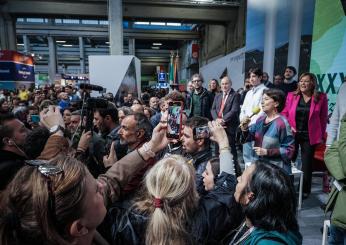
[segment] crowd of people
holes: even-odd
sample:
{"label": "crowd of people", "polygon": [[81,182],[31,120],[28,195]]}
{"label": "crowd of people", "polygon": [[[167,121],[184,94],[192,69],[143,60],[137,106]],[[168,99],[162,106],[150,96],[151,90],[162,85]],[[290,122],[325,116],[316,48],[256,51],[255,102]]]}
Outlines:
{"label": "crowd of people", "polygon": [[[328,119],[327,94],[319,92],[315,75],[311,73],[302,73],[297,81],[293,80],[297,73],[295,67],[287,66],[283,76],[277,75],[274,82],[270,82],[268,74],[257,68],[250,70],[242,88],[236,91],[232,88],[232,80],[227,76],[209,81],[207,89],[203,87],[203,77],[199,74],[193,75],[185,91],[171,90],[146,90],[140,95],[122,90],[116,98],[110,93],[103,94],[101,98],[91,98],[89,90],[69,85],[65,86],[57,85],[32,90],[22,87],[17,91],[0,91],[0,243],[5,245],[14,244],[71,244],[291,244],[302,244],[302,238],[297,220],[297,208],[296,193],[292,179],[292,165],[301,151],[301,169],[304,173],[304,198],[308,198],[311,191],[312,170],[315,147],[325,141]],[[330,244],[341,244],[345,236],[345,217],[340,210],[344,196],[342,191],[345,179],[345,163],[340,154],[345,143],[345,100],[339,99],[337,103],[328,130],[326,162],[328,168],[335,168],[336,157],[340,171],[330,171],[341,186],[341,190],[333,189],[333,201],[328,202],[327,209],[333,211]],[[180,119],[182,126],[179,139],[167,137],[167,122],[170,102],[180,102],[184,108]],[[195,128],[207,127],[210,133],[202,137],[196,137]],[[339,96],[346,92],[343,84]],[[245,167],[240,163],[243,157]]]}

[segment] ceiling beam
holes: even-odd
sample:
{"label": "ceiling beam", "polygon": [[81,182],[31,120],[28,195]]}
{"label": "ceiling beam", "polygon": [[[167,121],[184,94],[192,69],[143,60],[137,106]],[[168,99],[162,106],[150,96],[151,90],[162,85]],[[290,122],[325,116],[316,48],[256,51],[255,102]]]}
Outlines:
{"label": "ceiling beam", "polygon": [[[172,1],[167,3],[163,1],[161,3],[146,1],[124,1],[123,6],[123,15],[124,19],[133,20],[148,20],[175,21],[189,23],[201,22],[204,23],[224,23],[236,20],[238,9],[238,5],[221,5],[213,6],[198,4],[178,4],[178,0],[174,5]],[[2,12],[8,13],[18,16],[29,16],[52,17],[63,18],[61,17],[76,18],[102,18],[107,19],[107,1],[67,1],[60,0],[50,1],[28,0],[7,0],[2,6]]]}
{"label": "ceiling beam", "polygon": [[[37,35],[63,37],[104,37],[108,39],[108,26],[96,26],[66,25],[60,25],[38,24],[16,24],[16,35]],[[156,40],[198,40],[200,37],[198,32],[194,31],[172,30],[156,30],[134,29],[123,29],[125,38],[145,39]]]}

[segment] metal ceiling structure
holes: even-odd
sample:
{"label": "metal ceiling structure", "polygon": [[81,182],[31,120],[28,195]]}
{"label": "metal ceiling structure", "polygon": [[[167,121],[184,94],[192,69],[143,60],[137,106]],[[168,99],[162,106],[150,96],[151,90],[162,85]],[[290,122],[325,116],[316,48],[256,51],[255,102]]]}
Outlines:
{"label": "metal ceiling structure", "polygon": [[[126,20],[158,20],[175,21],[189,23],[194,23],[198,22],[205,23],[222,23],[234,21],[237,15],[237,11],[240,4],[240,0],[224,1],[188,1],[184,0],[180,1],[174,1],[170,0],[166,1],[148,0],[123,0],[123,18]],[[81,18],[107,18],[107,0],[19,0],[0,0],[2,12],[18,16],[37,16],[51,18],[58,17]]]}
{"label": "metal ceiling structure", "polygon": [[[108,38],[108,26],[92,26],[70,25],[63,25],[41,24],[42,25],[34,24],[23,24],[17,23],[16,28],[17,34],[26,35],[46,35],[67,37],[73,35],[77,35],[87,37],[89,36],[94,37],[101,37]],[[196,40],[200,38],[197,31],[168,30],[158,30],[136,29],[123,29],[124,33],[124,38],[146,39],[155,40]]]}
{"label": "metal ceiling structure", "polygon": [[[78,65],[79,60],[78,53],[78,36],[86,39],[85,48],[86,55],[91,55],[108,53],[108,48],[105,44],[108,40],[109,30],[108,25],[58,25],[52,22],[55,18],[87,20],[108,20],[108,0],[0,0],[0,13],[7,18],[48,18],[50,23],[16,23],[16,31],[19,50],[23,51],[22,36],[30,37],[31,52],[39,53],[41,58],[37,64],[47,63],[49,54],[47,36],[55,37],[57,41],[60,37],[73,44],[73,48],[67,48],[57,45],[58,59],[60,63],[71,65]],[[193,24],[202,25],[207,24],[226,25],[231,22],[237,22],[241,0],[167,0],[163,1],[155,0],[123,0],[123,19],[132,23],[136,21],[155,21],[174,22],[182,24]],[[124,28],[124,50],[128,51],[128,39],[136,39],[136,54],[141,60],[144,73],[154,72],[153,67],[168,64],[170,50],[176,50],[186,41],[200,39],[200,33],[195,30],[163,30]],[[156,41],[163,43],[159,50],[154,50],[150,47]]]}

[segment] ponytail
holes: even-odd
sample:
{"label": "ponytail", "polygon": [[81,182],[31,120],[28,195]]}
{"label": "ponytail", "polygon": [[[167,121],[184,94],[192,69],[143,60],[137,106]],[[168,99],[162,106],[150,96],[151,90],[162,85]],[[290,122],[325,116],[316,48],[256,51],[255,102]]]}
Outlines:
{"label": "ponytail", "polygon": [[195,185],[194,170],[191,165],[186,164],[186,159],[180,156],[172,155],[171,156],[161,160],[149,171],[145,179],[145,190],[144,195],[135,204],[135,208],[149,216],[146,233],[146,244],[164,245],[167,244],[190,244],[189,239],[189,235],[186,231],[186,225],[192,212],[194,211],[198,204],[198,196]]}

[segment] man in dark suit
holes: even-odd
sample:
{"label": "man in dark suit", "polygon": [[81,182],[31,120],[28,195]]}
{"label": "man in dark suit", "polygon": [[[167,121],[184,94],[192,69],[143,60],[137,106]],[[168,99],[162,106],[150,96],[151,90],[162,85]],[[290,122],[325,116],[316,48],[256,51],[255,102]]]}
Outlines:
{"label": "man in dark suit", "polygon": [[231,149],[233,157],[237,175],[241,174],[240,173],[240,168],[237,159],[237,152],[235,142],[235,136],[237,128],[239,124],[240,102],[240,95],[231,88],[232,84],[230,79],[226,76],[221,79],[221,93],[216,95],[212,107],[211,112],[213,119],[217,121],[224,126],[227,134]]}

